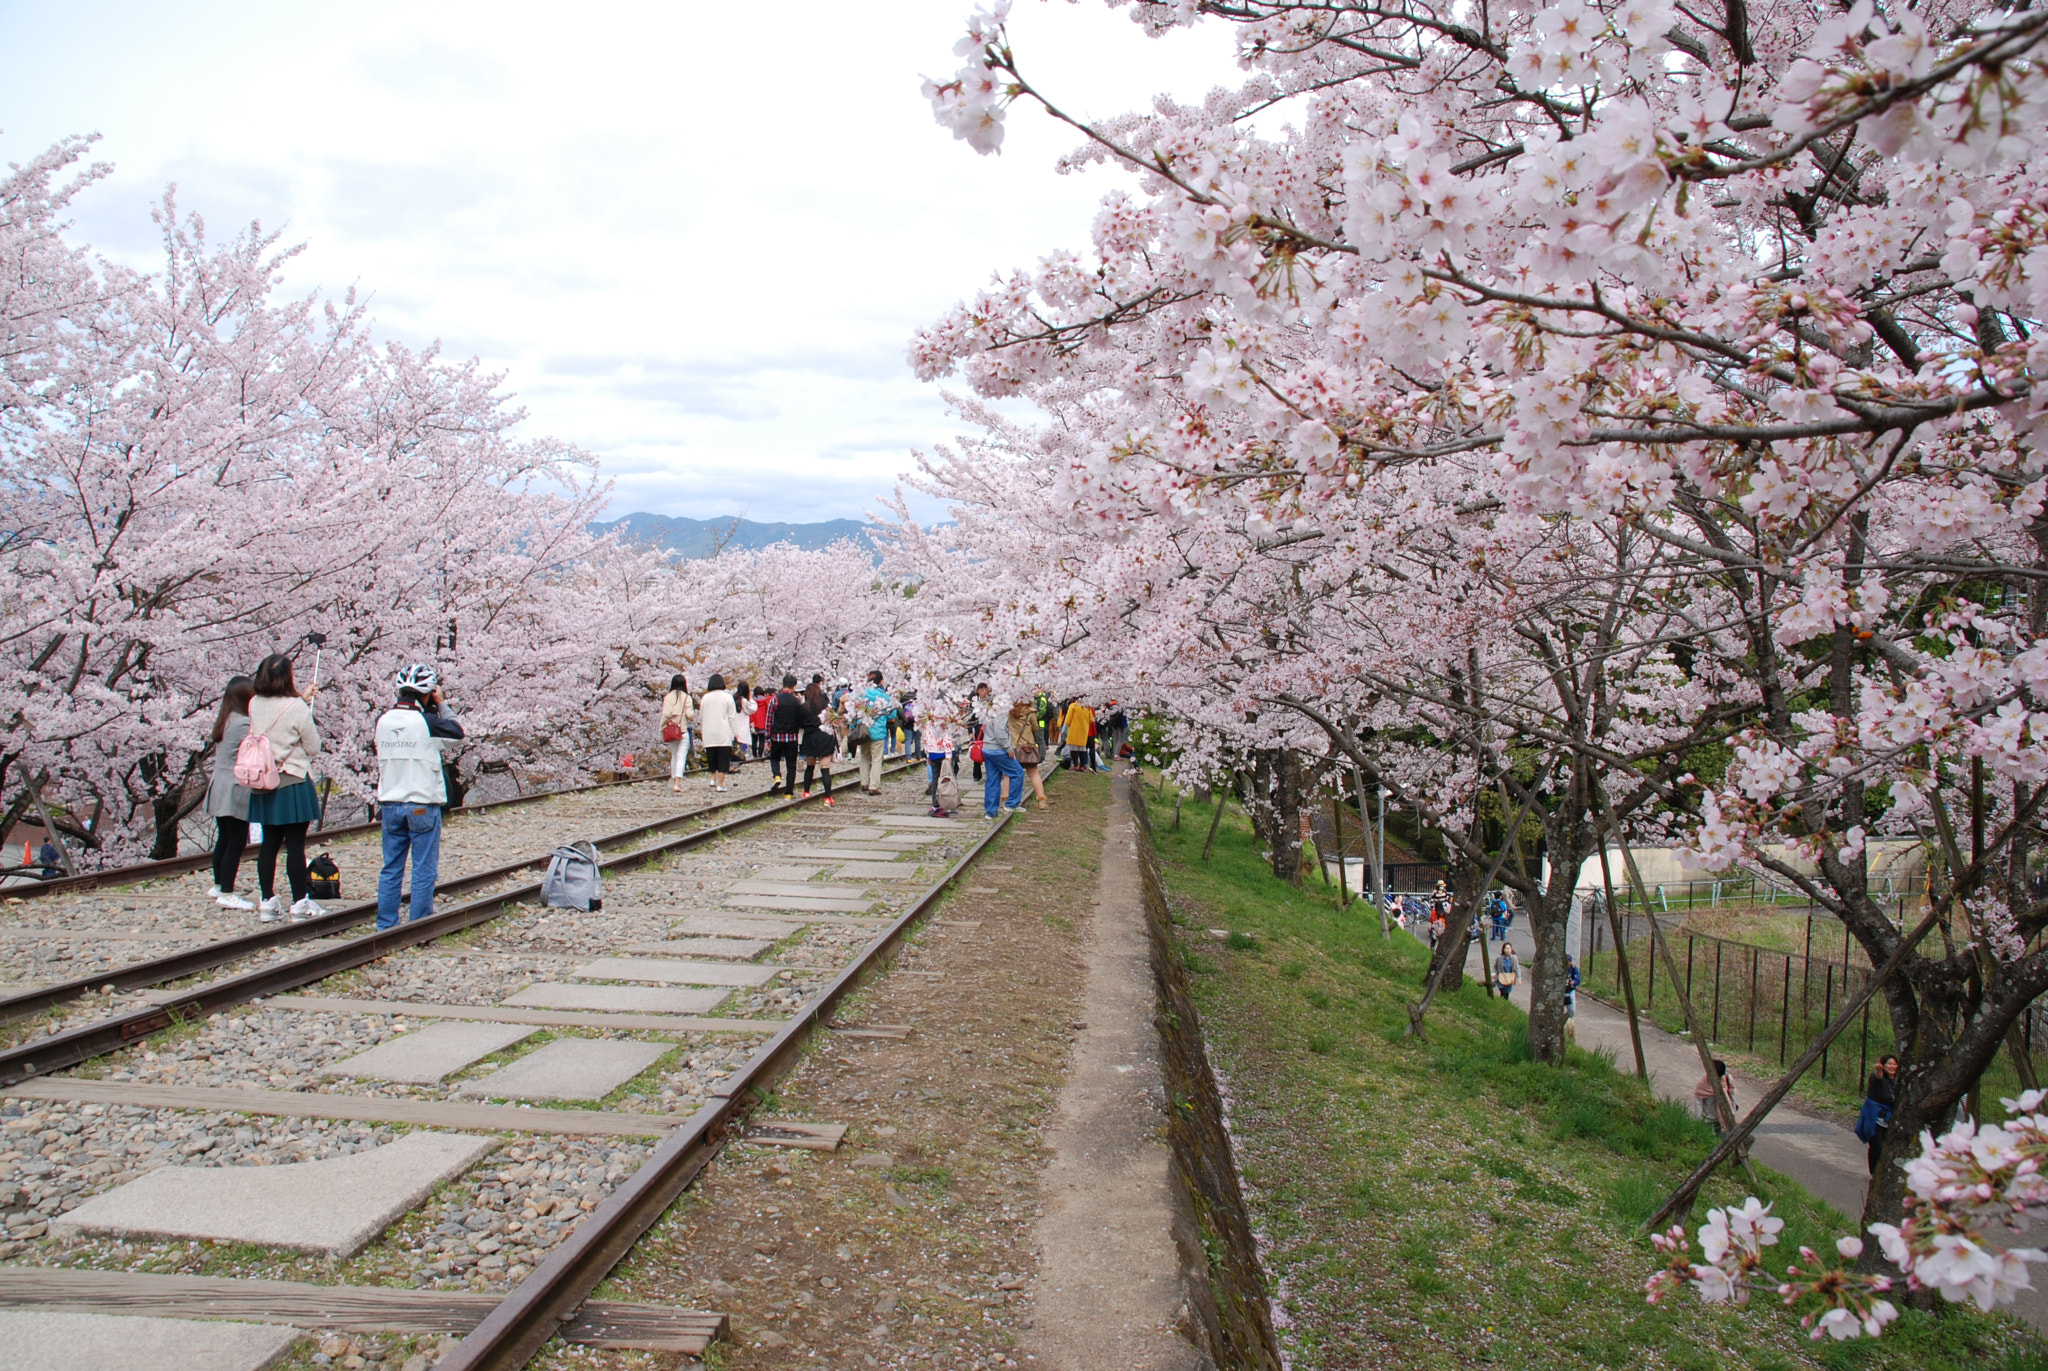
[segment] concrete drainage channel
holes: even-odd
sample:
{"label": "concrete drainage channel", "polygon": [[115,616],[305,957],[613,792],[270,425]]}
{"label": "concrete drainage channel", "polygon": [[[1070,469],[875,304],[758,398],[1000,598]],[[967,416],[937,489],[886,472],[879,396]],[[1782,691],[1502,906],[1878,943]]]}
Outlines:
{"label": "concrete drainage channel", "polygon": [[1177,1213],[1175,1230],[1197,1343],[1213,1365],[1245,1371],[1276,1371],[1284,1365],[1273,1329],[1264,1278],[1215,1077],[1208,1062],[1197,1011],[1174,932],[1142,784],[1129,786],[1140,839],[1140,871],[1158,1001],[1156,1018],[1166,1087],[1173,1104],[1168,1131]]}
{"label": "concrete drainage channel", "polygon": [[[265,1366],[306,1329],[467,1336],[440,1356],[441,1367],[519,1367],[554,1336],[602,1346],[702,1351],[724,1328],[720,1314],[587,1301],[587,1296],[739,1127],[756,1090],[775,1077],[1004,826],[926,818],[916,784],[897,774],[877,797],[844,796],[835,812],[793,801],[607,859],[606,907],[592,914],[537,909],[532,886],[498,891],[414,925],[181,993],[179,1032],[90,1060],[91,1079],[40,1075],[5,1092],[0,1201],[9,1228],[0,1275],[0,1343],[50,1345],[39,1366],[65,1367],[64,1347],[89,1347],[94,1314],[167,1319],[165,1365]],[[830,1149],[843,1129],[780,1119],[753,1140]],[[264,1247],[261,1283],[237,1279],[235,1243]],[[224,1344],[202,1355],[186,1344],[208,1330]],[[370,1367],[394,1352],[379,1342],[364,1347]]]}

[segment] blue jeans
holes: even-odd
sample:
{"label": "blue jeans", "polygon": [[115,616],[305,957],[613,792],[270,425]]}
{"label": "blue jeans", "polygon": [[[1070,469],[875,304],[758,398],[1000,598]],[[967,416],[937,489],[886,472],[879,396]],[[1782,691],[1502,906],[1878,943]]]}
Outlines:
{"label": "blue jeans", "polygon": [[384,860],[379,879],[377,929],[384,930],[398,926],[401,896],[408,850],[412,861],[411,920],[418,921],[431,915],[437,878],[443,814],[439,806],[389,803],[382,805],[383,845]]}
{"label": "blue jeans", "polygon": [[987,816],[994,818],[1002,789],[1002,779],[1007,776],[1009,780],[1008,808],[1014,810],[1022,807],[1025,780],[1023,769],[1005,750],[990,747],[983,741],[985,771],[984,792],[984,809]]}

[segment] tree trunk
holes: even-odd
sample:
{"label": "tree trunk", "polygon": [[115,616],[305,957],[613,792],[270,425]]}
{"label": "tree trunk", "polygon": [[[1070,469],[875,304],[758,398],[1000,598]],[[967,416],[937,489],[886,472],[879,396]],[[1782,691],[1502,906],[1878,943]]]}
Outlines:
{"label": "tree trunk", "polygon": [[1447,923],[1446,931],[1439,943],[1431,962],[1429,976],[1424,977],[1424,984],[1436,974],[1437,965],[1448,962],[1442,974],[1440,988],[1443,993],[1451,993],[1462,987],[1470,943],[1469,920],[1458,919],[1454,910]]}
{"label": "tree trunk", "polygon": [[1534,943],[1533,955],[1528,959],[1530,1043],[1533,1055],[1538,1062],[1561,1063],[1565,1053],[1567,978],[1565,963],[1569,948],[1569,922],[1574,893],[1571,887],[1578,873],[1575,866],[1567,877],[1555,872],[1542,900],[1533,902],[1529,912],[1530,933]]}
{"label": "tree trunk", "polygon": [[1299,753],[1292,749],[1282,749],[1276,755],[1272,769],[1273,777],[1271,836],[1271,859],[1274,876],[1292,884],[1299,879],[1302,859],[1301,823],[1301,767]]}
{"label": "tree trunk", "polygon": [[152,859],[163,860],[178,856],[179,824],[182,817],[181,794],[175,793],[152,797],[151,808],[154,839],[150,854]]}

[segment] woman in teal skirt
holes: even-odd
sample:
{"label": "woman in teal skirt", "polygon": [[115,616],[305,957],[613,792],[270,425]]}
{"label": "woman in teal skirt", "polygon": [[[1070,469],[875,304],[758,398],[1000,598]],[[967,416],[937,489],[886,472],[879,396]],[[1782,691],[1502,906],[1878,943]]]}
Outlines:
{"label": "woman in teal skirt", "polygon": [[258,918],[274,922],[286,913],[282,899],[274,893],[278,851],[284,850],[293,902],[289,908],[290,921],[299,922],[326,912],[311,899],[305,848],[306,831],[320,811],[310,776],[310,759],[321,751],[321,742],[310,705],[316,693],[311,687],[300,693],[294,683],[291,659],[276,653],[265,658],[254,675],[254,693],[249,705],[250,735],[268,737],[281,782],[275,790],[250,790],[249,821],[263,827],[257,869],[262,897]]}

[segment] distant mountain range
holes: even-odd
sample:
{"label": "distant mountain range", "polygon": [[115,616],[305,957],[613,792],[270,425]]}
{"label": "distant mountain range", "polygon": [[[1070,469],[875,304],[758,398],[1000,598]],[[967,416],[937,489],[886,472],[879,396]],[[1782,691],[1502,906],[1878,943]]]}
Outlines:
{"label": "distant mountain range", "polygon": [[611,521],[593,522],[589,529],[599,535],[616,530],[624,538],[668,550],[685,559],[710,558],[723,548],[755,549],[786,541],[802,549],[819,550],[845,538],[872,549],[862,521],[845,519],[806,523],[761,522],[731,517],[706,520],[633,512]]}

